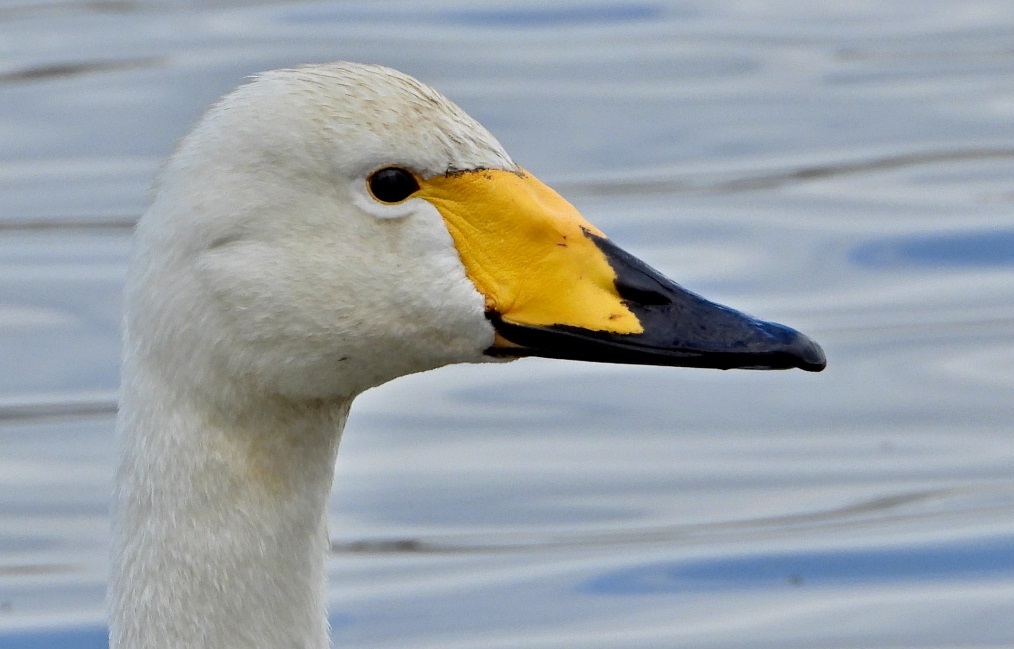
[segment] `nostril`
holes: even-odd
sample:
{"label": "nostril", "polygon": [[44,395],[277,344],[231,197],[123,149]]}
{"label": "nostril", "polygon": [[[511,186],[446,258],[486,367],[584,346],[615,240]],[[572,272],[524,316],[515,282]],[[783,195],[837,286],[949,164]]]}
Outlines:
{"label": "nostril", "polygon": [[652,306],[663,305],[671,303],[671,299],[666,295],[659,291],[651,288],[635,286],[623,282],[617,281],[617,290],[621,297],[628,301],[645,306]]}

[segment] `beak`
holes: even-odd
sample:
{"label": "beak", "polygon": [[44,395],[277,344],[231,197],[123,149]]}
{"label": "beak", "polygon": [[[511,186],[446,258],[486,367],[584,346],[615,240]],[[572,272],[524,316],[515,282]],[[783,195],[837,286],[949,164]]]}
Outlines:
{"label": "beak", "polygon": [[705,299],[685,289],[612,243],[560,196],[526,172],[477,170],[453,173],[420,181],[420,196],[435,205],[444,218],[469,277],[486,299],[486,314],[497,333],[487,355],[503,357],[537,356],[601,362],[713,368],[788,369],[823,371],[827,361],[818,343],[786,326],[757,319]]}
{"label": "beak", "polygon": [[799,369],[818,372],[827,366],[824,353],[818,344],[806,336],[784,325],[763,321],[707,300],[681,287],[606,239],[589,233],[616,272],[616,288],[625,305],[633,311],[644,330],[639,334],[620,334],[599,330],[595,331],[559,324],[541,328],[511,323],[495,312],[487,313],[499,336],[519,347],[495,346],[486,351],[491,355],[540,356],[601,362],[731,369]]}

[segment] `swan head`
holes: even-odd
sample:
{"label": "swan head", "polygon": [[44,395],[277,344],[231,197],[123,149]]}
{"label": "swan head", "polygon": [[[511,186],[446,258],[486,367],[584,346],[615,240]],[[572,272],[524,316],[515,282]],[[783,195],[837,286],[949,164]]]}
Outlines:
{"label": "swan head", "polygon": [[688,293],[618,248],[562,198],[516,164],[487,130],[432,88],[384,67],[338,63],[266,73],[225,97],[206,114],[164,167],[152,206],[139,222],[127,293],[127,340],[166,373],[182,375],[200,391],[212,387],[297,398],[349,397],[396,377],[449,364],[533,355],[605,361],[699,366],[822,369],[824,356],[816,344],[788,327],[759,321]]}

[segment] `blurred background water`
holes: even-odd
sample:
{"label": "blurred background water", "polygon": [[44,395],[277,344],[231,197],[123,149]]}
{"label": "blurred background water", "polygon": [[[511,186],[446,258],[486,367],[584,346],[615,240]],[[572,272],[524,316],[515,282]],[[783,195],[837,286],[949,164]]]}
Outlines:
{"label": "blurred background water", "polygon": [[456,367],[393,382],[359,398],[342,444],[332,502],[331,606],[336,645],[377,648],[723,647],[998,647],[1014,645],[1014,51],[1014,3],[1004,0],[839,3],[768,0],[657,2],[230,2],[38,0],[0,3],[0,648],[102,647],[107,503],[111,484],[121,285],[131,224],[143,212],[158,165],[208,104],[253,73],[276,67],[344,59],[390,64],[439,88],[497,135],[517,161],[557,188],[615,240],[685,285],[717,300],[799,328],[823,343],[831,364],[823,375],[610,367],[532,360],[494,367]]}

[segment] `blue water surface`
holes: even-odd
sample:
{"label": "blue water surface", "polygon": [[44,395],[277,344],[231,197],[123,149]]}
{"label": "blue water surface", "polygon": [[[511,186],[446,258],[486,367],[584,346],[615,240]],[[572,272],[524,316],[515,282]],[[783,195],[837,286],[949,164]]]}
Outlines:
{"label": "blue water surface", "polygon": [[611,595],[678,593],[724,589],[768,589],[810,587],[814,588],[857,587],[893,583],[929,582],[947,580],[1014,579],[1014,539],[1005,537],[926,546],[912,546],[763,554],[704,559],[638,567],[600,576],[588,583],[587,588],[593,593]]}
{"label": "blue water surface", "polygon": [[829,357],[826,372],[748,372],[605,366],[545,360],[451,367],[383,385],[358,398],[341,444],[329,512],[328,595],[336,645],[366,649],[483,648],[919,649],[1014,646],[1014,446],[1011,442],[1014,336],[1014,4],[1007,0],[817,3],[752,0],[609,2],[180,2],[25,2],[0,5],[0,427],[0,648],[103,647],[109,499],[114,473],[121,300],[132,223],[145,210],[159,166],[210,103],[261,70],[341,59],[387,64],[432,84],[489,128],[519,164],[555,188],[616,242],[706,298],[799,329],[820,342]]}
{"label": "blue water surface", "polygon": [[918,235],[902,239],[890,239],[863,243],[852,251],[851,258],[857,263],[877,267],[901,267],[912,266],[945,270],[949,267],[958,266],[985,267],[1014,265],[1014,230],[992,230],[984,232],[960,232],[937,235]]}

